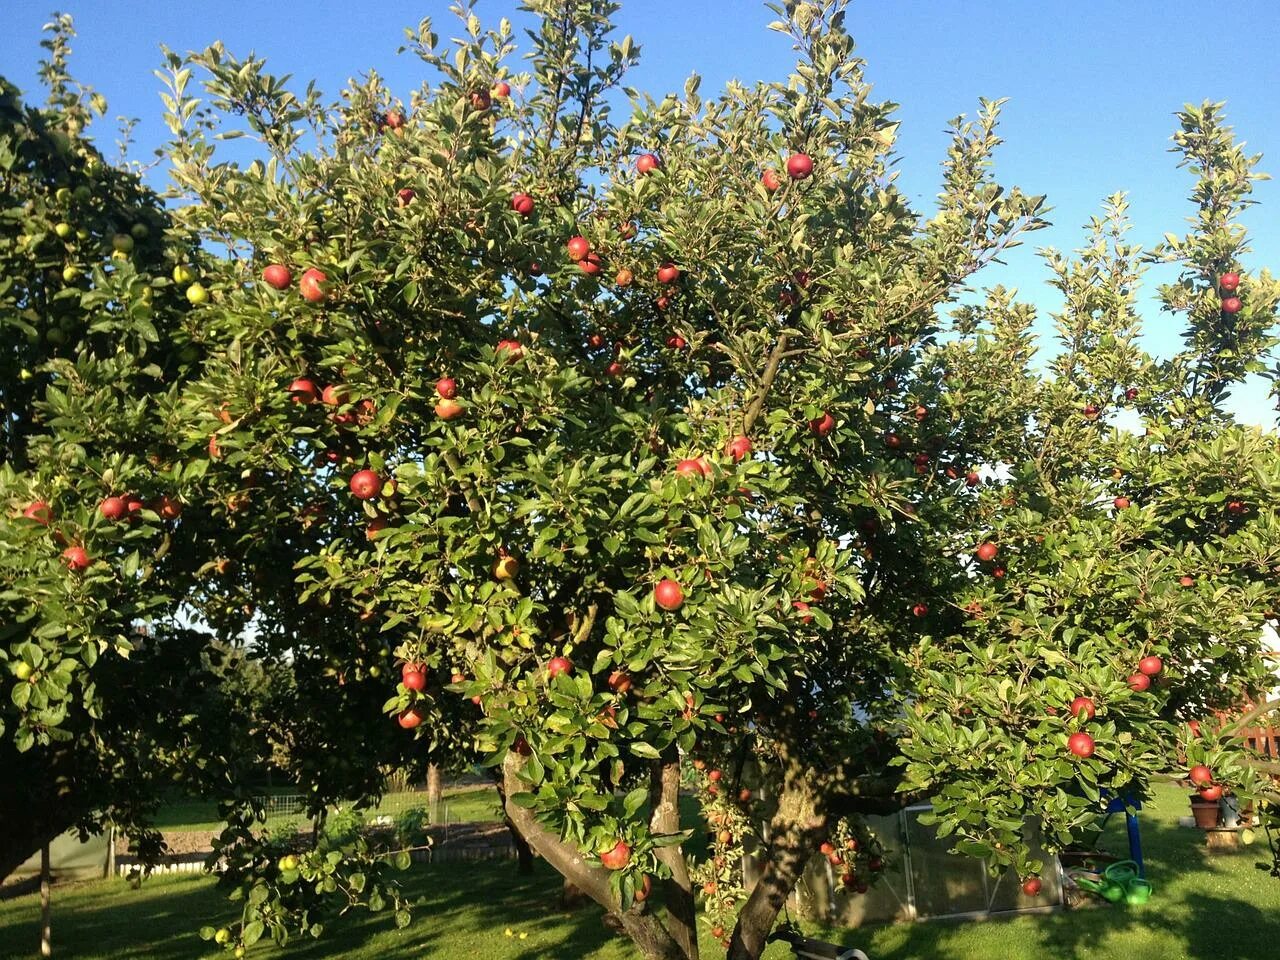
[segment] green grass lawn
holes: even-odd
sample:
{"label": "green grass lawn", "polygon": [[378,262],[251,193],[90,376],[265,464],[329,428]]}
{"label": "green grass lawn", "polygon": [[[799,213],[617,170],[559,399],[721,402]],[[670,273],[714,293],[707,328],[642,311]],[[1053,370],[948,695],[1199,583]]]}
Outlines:
{"label": "green grass lawn", "polygon": [[[182,832],[221,830],[224,824],[218,819],[216,802],[197,799],[175,799],[162,806],[157,815],[155,826],[160,830]],[[497,793],[491,786],[457,788],[445,791],[442,818],[450,822],[497,821],[500,817]],[[427,807],[427,795],[421,790],[389,794],[383,797],[378,806],[367,812],[370,817],[382,814],[393,815],[411,806]],[[302,824],[306,819],[300,814],[281,813],[268,816],[267,824],[277,825],[292,821]],[[281,795],[291,793],[290,789],[272,791]]]}
{"label": "green grass lawn", "polygon": [[[1185,807],[1185,793],[1169,788],[1143,816],[1144,846],[1156,895],[1143,907],[1113,907],[975,922],[938,922],[825,932],[833,940],[862,947],[875,960],[1269,960],[1280,956],[1280,882],[1254,866],[1268,857],[1264,842],[1241,854],[1206,856],[1200,833],[1175,826]],[[300,942],[283,954],[270,947],[255,948],[249,956],[381,960],[534,960],[538,958],[634,960],[636,952],[601,926],[599,910],[590,906],[567,912],[558,906],[559,879],[542,864],[532,878],[517,877],[512,862],[478,862],[416,867],[404,875],[409,894],[420,899],[411,928],[395,932],[386,918],[356,917],[319,942]],[[120,880],[66,885],[55,888],[54,931],[55,957],[113,960],[142,957],[165,960],[219,956],[195,935],[200,925],[225,923],[235,915],[207,878],[151,879],[137,892]],[[0,960],[35,955],[38,908],[34,895],[0,902]],[[1124,850],[1121,824],[1109,830],[1105,846]],[[779,960],[790,954],[776,945],[766,957]],[[724,955],[706,938],[705,957]]]}

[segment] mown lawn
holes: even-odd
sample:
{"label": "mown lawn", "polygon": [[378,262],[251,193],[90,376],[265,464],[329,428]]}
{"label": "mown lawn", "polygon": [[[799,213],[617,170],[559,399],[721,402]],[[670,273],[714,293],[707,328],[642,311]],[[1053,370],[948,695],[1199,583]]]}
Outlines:
{"label": "mown lawn", "polygon": [[[1268,857],[1265,841],[1239,854],[1208,857],[1197,832],[1175,826],[1186,810],[1184,793],[1168,788],[1143,816],[1144,845],[1155,896],[1143,907],[1114,907],[967,923],[935,922],[826,933],[831,939],[862,947],[875,960],[1242,960],[1280,958],[1280,882],[1254,866]],[[599,910],[588,906],[568,912],[559,906],[559,879],[543,865],[530,879],[516,876],[513,864],[505,861],[418,866],[405,875],[410,894],[420,900],[412,927],[396,932],[385,918],[358,917],[320,942],[299,943],[287,956],[365,960],[533,960],[539,958],[634,960],[636,953],[602,926]],[[195,935],[202,923],[221,924],[234,916],[207,878],[153,879],[136,892],[121,880],[61,886],[55,889],[54,956],[90,960],[180,960],[216,956]],[[38,907],[34,895],[0,902],[0,959],[34,956]],[[1113,849],[1124,850],[1119,824],[1106,843]],[[261,948],[250,956],[281,956],[273,948]],[[723,956],[706,938],[705,957]],[[767,957],[778,960],[789,954],[775,945]]]}
{"label": "mown lawn", "polygon": [[[218,816],[216,802],[197,799],[173,799],[158,811],[155,826],[161,830],[178,832],[219,831],[224,825]],[[493,787],[479,786],[445,790],[442,819],[451,822],[491,821],[500,818],[497,795]],[[382,798],[378,807],[366,811],[366,815],[370,817],[384,814],[392,816],[410,807],[427,807],[427,794],[421,791],[390,793]],[[272,814],[267,821],[272,826],[292,821],[302,823],[305,818],[298,814]],[[273,791],[278,794],[289,794],[291,789]]]}

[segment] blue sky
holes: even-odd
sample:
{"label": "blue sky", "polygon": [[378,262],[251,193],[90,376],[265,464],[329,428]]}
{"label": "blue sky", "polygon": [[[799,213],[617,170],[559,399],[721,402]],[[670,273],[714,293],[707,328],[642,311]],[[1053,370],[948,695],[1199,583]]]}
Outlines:
{"label": "blue sky", "polygon": [[[1044,244],[1071,249],[1103,197],[1119,189],[1130,193],[1134,240],[1148,244],[1184,228],[1190,179],[1167,151],[1175,112],[1185,101],[1227,100],[1229,118],[1252,152],[1264,152],[1263,170],[1280,170],[1280,60],[1274,49],[1280,33],[1280,3],[1253,0],[1221,5],[1187,0],[854,0],[849,23],[878,96],[901,103],[901,184],[924,207],[937,190],[947,119],[974,110],[979,97],[1007,97],[998,174],[1002,181],[1049,197],[1054,225],[985,276],[985,282],[1014,285],[1045,314],[1056,304],[1033,248]],[[60,7],[77,19],[74,71],[108,97],[111,117],[139,117],[134,157],[145,159],[165,138],[155,70],[161,42],[183,52],[221,38],[237,56],[255,50],[277,72],[317,80],[322,91],[335,96],[346,78],[374,66],[397,94],[405,95],[423,80],[422,64],[411,55],[395,56],[405,28],[430,15],[444,37],[452,32],[447,0],[281,3],[196,0],[192,2],[69,0]],[[679,90],[690,71],[702,73],[704,96],[721,88],[727,79],[784,78],[793,58],[786,39],[765,29],[772,16],[758,0],[624,0],[619,33],[631,33],[643,48],[641,64],[628,81],[652,92]],[[33,93],[40,32],[54,1],[7,0],[0,42],[0,73]],[[1261,205],[1247,216],[1255,247],[1246,267],[1280,266],[1280,185],[1268,181],[1255,192]],[[1180,320],[1147,311],[1148,347],[1161,355],[1175,349]],[[1235,404],[1252,420],[1272,422],[1260,390],[1248,390]],[[516,0],[480,0],[477,11],[485,21],[516,13]],[[112,129],[97,133],[104,148],[115,139]]]}

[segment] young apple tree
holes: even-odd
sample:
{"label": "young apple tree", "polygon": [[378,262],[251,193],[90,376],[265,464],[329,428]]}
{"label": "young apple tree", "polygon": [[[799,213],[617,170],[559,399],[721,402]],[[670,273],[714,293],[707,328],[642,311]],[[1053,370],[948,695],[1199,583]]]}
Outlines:
{"label": "young apple tree", "polygon": [[[655,99],[621,86],[638,46],[610,32],[615,3],[529,0],[531,50],[519,61],[510,23],[487,29],[462,5],[460,40],[444,46],[426,20],[407,39],[430,76],[403,102],[370,73],[331,105],[217,46],[167,64],[177,222],[218,250],[186,328],[206,359],[179,399],[183,497],[225,507],[243,578],[269,580],[287,603],[359,625],[329,632],[323,651],[340,671],[384,641],[402,666],[384,710],[413,736],[458,731],[503,771],[508,815],[544,860],[613,914],[646,958],[696,958],[702,928],[738,959],[758,957],[806,862],[822,851],[855,890],[874,879],[879,858],[861,817],[925,798],[956,849],[1039,887],[1021,825],[1036,819],[1051,850],[1096,823],[1106,796],[1142,797],[1153,778],[1207,765],[1214,783],[1250,792],[1256,777],[1227,730],[1187,728],[1192,716],[1257,695],[1267,684],[1259,631],[1276,602],[1278,458],[1273,435],[1234,422],[1224,403],[1245,376],[1264,372],[1279,291],[1270,275],[1245,269],[1240,211],[1257,174],[1212,105],[1186,109],[1174,146],[1197,177],[1192,231],[1148,253],[1125,242],[1124,198],[1112,198],[1077,255],[1045,254],[1063,301],[1056,347],[1038,358],[1032,308],[999,286],[972,297],[974,275],[1043,224],[1044,200],[995,181],[998,102],[954,122],[936,204],[918,212],[894,183],[894,106],[874,99],[844,24],[844,0],[785,3],[772,27],[796,47],[795,73],[704,98],[694,76],[681,95]],[[1154,261],[1170,272],[1162,306],[1185,323],[1185,348],[1165,361],[1143,351],[1135,305],[1140,275]],[[714,853],[696,863],[681,846],[695,828],[678,804],[683,774],[696,777]],[[247,853],[242,880],[266,891],[297,880]],[[271,900],[254,929],[293,930],[286,900]],[[743,890],[738,863],[748,843],[761,861],[760,882]],[[217,140],[232,136],[252,144],[226,159]]]}

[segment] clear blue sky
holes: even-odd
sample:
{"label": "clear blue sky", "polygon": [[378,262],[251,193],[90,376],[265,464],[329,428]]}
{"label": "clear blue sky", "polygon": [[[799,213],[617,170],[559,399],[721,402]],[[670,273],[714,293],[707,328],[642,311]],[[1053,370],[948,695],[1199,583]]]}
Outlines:
{"label": "clear blue sky", "polygon": [[[974,110],[978,97],[1008,97],[998,173],[1003,182],[1048,195],[1054,227],[1035,236],[1033,244],[1073,248],[1102,197],[1118,189],[1130,192],[1135,240],[1152,244],[1166,231],[1181,232],[1190,180],[1167,152],[1175,112],[1185,101],[1227,100],[1229,118],[1253,151],[1266,154],[1262,169],[1280,171],[1280,5],[1273,0],[1244,0],[1228,5],[1189,0],[855,0],[849,21],[878,96],[901,103],[901,184],[924,206],[936,191],[948,118]],[[411,55],[395,56],[405,28],[430,15],[444,37],[452,32],[447,0],[280,3],[209,0],[191,2],[68,0],[61,7],[77,19],[74,71],[106,95],[114,116],[138,117],[136,158],[143,159],[166,138],[155,76],[161,42],[183,52],[220,38],[238,56],[254,50],[276,71],[318,81],[323,92],[336,96],[346,78],[374,66],[401,96],[422,82],[422,64]],[[785,38],[764,29],[771,16],[759,0],[624,0],[619,33],[631,33],[643,47],[642,62],[629,81],[653,92],[679,90],[690,71],[701,72],[706,96],[731,79],[784,78],[793,56]],[[41,27],[54,1],[6,0],[0,43],[0,73],[33,93]],[[1280,184],[1268,182],[1255,192],[1262,205],[1248,217],[1255,247],[1247,268],[1280,267]],[[1016,286],[1045,313],[1056,304],[1032,248],[1024,248],[984,278]],[[1148,312],[1148,347],[1162,354],[1174,349],[1178,320]],[[485,21],[515,14],[515,0],[481,0],[477,10]],[[1237,404],[1255,421],[1272,419],[1259,408],[1260,392],[1251,390]],[[98,141],[109,148],[114,132],[102,129]]]}

